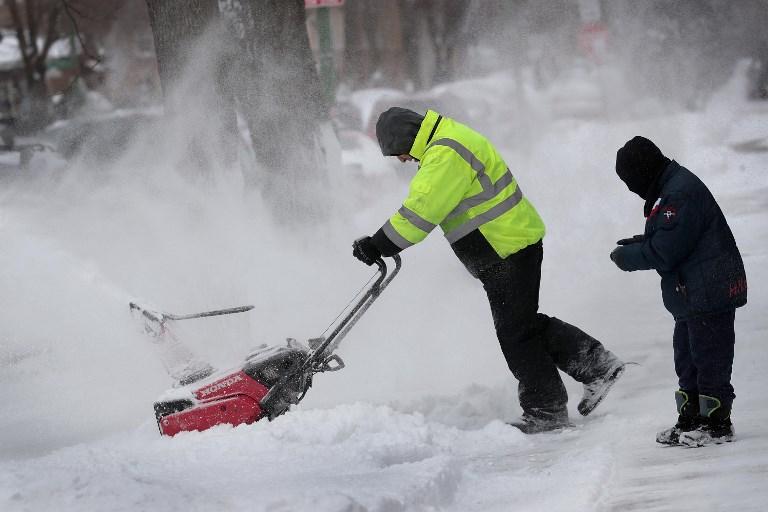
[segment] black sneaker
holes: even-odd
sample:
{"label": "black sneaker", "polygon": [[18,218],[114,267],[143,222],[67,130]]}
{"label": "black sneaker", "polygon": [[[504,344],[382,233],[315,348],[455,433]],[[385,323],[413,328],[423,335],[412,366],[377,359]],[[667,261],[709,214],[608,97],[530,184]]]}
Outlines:
{"label": "black sneaker", "polygon": [[602,401],[607,395],[612,386],[625,371],[625,364],[618,360],[603,376],[591,382],[583,384],[584,393],[582,398],[577,407],[578,411],[581,415],[586,416],[592,412]]}

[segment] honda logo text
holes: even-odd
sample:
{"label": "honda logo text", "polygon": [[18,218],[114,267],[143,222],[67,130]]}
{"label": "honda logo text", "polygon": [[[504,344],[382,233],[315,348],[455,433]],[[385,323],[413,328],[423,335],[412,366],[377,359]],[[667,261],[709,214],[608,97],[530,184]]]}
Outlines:
{"label": "honda logo text", "polygon": [[205,397],[216,392],[220,390],[228,387],[234,384],[243,380],[243,377],[240,375],[234,375],[226,379],[215,383],[206,388],[204,388],[199,391],[198,392],[201,398]]}

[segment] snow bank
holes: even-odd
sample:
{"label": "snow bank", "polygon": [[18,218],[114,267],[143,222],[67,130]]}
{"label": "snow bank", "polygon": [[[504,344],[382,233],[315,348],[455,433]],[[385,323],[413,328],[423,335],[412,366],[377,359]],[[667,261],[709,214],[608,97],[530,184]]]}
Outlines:
{"label": "snow bank", "polygon": [[[144,428],[129,436],[102,440],[85,452],[79,447],[65,449],[44,457],[17,465],[11,471],[0,474],[0,489],[24,488],[3,498],[4,510],[44,508],[55,495],[58,510],[135,510],[139,509],[190,510],[230,509],[271,510],[400,510],[439,507],[451,501],[461,478],[461,470],[451,455],[461,434],[454,429],[426,423],[420,415],[399,414],[386,407],[354,404],[327,411],[306,411],[284,416],[273,422],[233,428],[226,426],[218,427],[204,433],[182,434],[173,439],[159,438],[151,427]],[[472,434],[476,441],[486,441],[497,436],[486,431]],[[508,439],[523,441],[522,435],[506,429]],[[27,483],[42,471],[47,477],[31,485]]]}

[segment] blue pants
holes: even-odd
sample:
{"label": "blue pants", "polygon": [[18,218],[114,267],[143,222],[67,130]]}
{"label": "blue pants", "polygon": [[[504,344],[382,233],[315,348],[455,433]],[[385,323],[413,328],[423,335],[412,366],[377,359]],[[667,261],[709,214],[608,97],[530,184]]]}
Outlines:
{"label": "blue pants", "polygon": [[735,309],[722,313],[702,316],[676,322],[673,338],[675,369],[678,376],[680,389],[689,392],[694,392],[719,398],[724,404],[730,405],[735,397],[731,381],[735,339],[734,327]]}

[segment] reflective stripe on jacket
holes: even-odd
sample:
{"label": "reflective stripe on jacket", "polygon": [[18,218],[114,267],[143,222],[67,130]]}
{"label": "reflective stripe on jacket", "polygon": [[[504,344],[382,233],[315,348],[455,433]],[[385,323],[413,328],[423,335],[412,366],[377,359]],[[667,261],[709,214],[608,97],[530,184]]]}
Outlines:
{"label": "reflective stripe on jacket", "polygon": [[466,126],[430,110],[426,114],[409,154],[420,161],[420,167],[410,184],[408,196],[399,210],[381,227],[384,233],[400,250],[422,241],[437,225],[441,227],[448,241],[454,243],[478,229],[500,257],[504,258],[542,239],[545,232],[544,224],[531,203],[524,197],[516,180],[497,151],[486,138]]}

